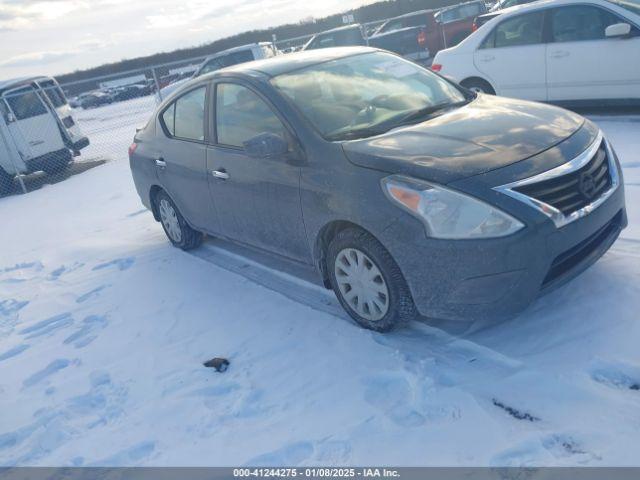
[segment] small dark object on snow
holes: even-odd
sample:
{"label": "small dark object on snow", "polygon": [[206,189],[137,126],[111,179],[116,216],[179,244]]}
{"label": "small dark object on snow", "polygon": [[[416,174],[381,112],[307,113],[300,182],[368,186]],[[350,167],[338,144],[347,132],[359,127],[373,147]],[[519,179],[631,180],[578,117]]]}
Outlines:
{"label": "small dark object on snow", "polygon": [[225,372],[230,364],[228,360],[223,358],[220,358],[216,357],[204,363],[204,367],[214,368],[219,372]]}
{"label": "small dark object on snow", "polygon": [[528,413],[520,411],[514,408],[504,404],[497,400],[493,398],[493,404],[498,407],[504,410],[513,417],[519,420],[524,420],[534,422],[540,421],[540,419]]}
{"label": "small dark object on snow", "polygon": [[636,383],[632,384],[629,388],[632,390],[640,390],[640,385],[639,383]]}

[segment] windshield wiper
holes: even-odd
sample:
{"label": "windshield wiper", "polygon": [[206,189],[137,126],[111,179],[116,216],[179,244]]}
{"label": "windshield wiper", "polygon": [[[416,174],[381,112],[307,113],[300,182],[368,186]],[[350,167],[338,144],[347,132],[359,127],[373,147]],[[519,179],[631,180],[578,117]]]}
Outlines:
{"label": "windshield wiper", "polygon": [[366,127],[352,130],[327,136],[326,138],[331,141],[348,140],[373,136],[382,134],[389,130],[389,127],[382,128],[378,126],[372,127]]}
{"label": "windshield wiper", "polygon": [[451,108],[459,107],[469,103],[472,99],[468,98],[464,100],[456,102],[443,102],[425,107],[411,112],[399,118],[395,119],[395,126],[404,125],[431,115],[440,111]]}

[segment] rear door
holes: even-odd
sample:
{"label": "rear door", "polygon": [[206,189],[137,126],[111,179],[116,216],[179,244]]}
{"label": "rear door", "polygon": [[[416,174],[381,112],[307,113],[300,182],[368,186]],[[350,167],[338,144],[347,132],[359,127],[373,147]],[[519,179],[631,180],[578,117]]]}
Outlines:
{"label": "rear door", "polygon": [[76,145],[85,138],[81,130],[73,118],[71,113],[71,109],[64,94],[55,80],[51,79],[38,81],[38,85],[48,101],[51,107],[57,114],[68,138],[72,145]]}
{"label": "rear door", "polygon": [[544,42],[544,11],[537,11],[510,17],[497,24],[486,38],[474,55],[474,62],[477,69],[485,75],[495,88],[497,94],[510,97],[534,100],[546,100],[546,46]]}
{"label": "rear door", "polygon": [[25,86],[4,92],[2,97],[13,116],[12,121],[8,125],[8,129],[13,138],[16,145],[25,160],[36,158],[49,153],[58,151],[66,148],[55,114],[50,111],[33,86]]}
{"label": "rear door", "polygon": [[610,11],[594,5],[575,5],[552,9],[550,13],[551,42],[547,50],[547,72],[548,100],[565,100],[627,98],[640,98],[640,30],[633,25],[631,36],[624,38],[605,38],[605,30],[608,25],[631,22]]}
{"label": "rear door", "polygon": [[[208,147],[207,158],[210,192],[219,215],[223,233],[229,238],[265,249],[294,259],[309,262],[310,257],[302,215],[299,186],[301,167],[293,161],[295,156],[293,136],[267,100],[247,85],[225,81],[216,85],[215,136],[215,142]],[[290,155],[285,155],[280,158],[251,158],[244,152],[243,142],[263,133],[271,133],[284,137],[292,146]]]}
{"label": "rear door", "polygon": [[187,91],[166,107],[159,115],[160,130],[157,136],[157,149],[155,161],[158,178],[162,186],[168,193],[189,223],[195,228],[216,233],[220,230],[216,212],[212,205],[208,190],[206,163],[206,143],[208,94],[206,85],[202,85]]}

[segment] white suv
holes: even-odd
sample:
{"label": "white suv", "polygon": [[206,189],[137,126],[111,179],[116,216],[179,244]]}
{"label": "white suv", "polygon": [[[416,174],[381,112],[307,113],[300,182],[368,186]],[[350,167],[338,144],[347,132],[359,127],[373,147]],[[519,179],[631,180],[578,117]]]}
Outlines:
{"label": "white suv", "polygon": [[197,70],[190,78],[175,82],[160,90],[161,101],[166,98],[189,80],[225,67],[256,60],[268,58],[275,56],[279,53],[273,43],[265,42],[261,42],[232,48],[217,53],[206,58]]}

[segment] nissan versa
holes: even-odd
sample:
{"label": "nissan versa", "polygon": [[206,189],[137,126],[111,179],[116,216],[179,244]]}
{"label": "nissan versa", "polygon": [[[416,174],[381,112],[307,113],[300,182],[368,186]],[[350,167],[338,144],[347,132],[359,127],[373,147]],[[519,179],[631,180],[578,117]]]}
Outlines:
{"label": "nissan versa", "polygon": [[316,266],[326,286],[332,287],[345,310],[362,326],[383,332],[418,315],[444,319],[504,318],[517,314],[540,295],[575,277],[605,253],[627,223],[620,165],[610,144],[594,124],[578,115],[553,106],[474,93],[397,56],[369,48],[359,47],[308,51],[235,66],[195,79],[165,101],[135,138],[129,152],[134,181],[144,204],[150,208],[173,244],[186,250],[198,246],[204,233],[247,244]]}

